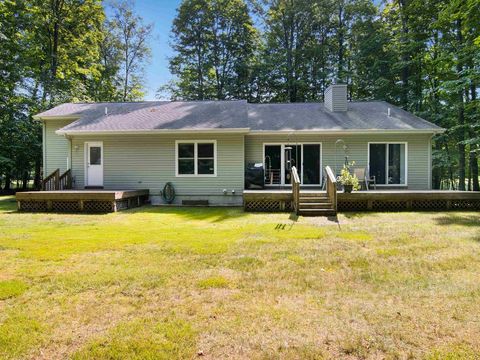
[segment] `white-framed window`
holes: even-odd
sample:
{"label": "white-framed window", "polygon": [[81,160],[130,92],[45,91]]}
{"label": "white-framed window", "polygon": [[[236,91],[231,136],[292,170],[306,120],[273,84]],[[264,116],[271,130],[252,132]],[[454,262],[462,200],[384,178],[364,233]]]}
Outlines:
{"label": "white-framed window", "polygon": [[408,167],[408,142],[369,142],[368,145],[369,171],[370,176],[375,176],[376,184],[389,186],[396,185],[405,186],[407,185]]}
{"label": "white-framed window", "polygon": [[193,176],[200,177],[215,177],[217,172],[217,162],[216,140],[177,140],[175,144],[176,177],[189,177]]}

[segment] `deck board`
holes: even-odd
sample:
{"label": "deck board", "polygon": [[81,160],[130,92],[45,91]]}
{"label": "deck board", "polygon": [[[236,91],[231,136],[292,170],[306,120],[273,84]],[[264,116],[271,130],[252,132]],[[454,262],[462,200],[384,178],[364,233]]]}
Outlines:
{"label": "deck board", "polygon": [[24,192],[18,192],[16,195],[16,199],[20,201],[23,200],[95,200],[114,201],[139,196],[149,196],[149,190],[59,190],[57,191],[46,191]]}

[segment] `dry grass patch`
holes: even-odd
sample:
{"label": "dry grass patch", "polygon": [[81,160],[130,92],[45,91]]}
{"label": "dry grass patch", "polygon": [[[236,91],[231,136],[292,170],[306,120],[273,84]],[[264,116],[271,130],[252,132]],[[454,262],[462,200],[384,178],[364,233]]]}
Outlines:
{"label": "dry grass patch", "polygon": [[118,359],[194,358],[200,352],[205,359],[247,358],[252,359],[477,359],[480,349],[480,218],[477,212],[433,213],[380,213],[339,215],[337,222],[322,218],[290,219],[288,214],[247,214],[238,209],[165,208],[146,207],[108,215],[30,214],[16,212],[10,197],[0,200],[0,358],[11,359]]}

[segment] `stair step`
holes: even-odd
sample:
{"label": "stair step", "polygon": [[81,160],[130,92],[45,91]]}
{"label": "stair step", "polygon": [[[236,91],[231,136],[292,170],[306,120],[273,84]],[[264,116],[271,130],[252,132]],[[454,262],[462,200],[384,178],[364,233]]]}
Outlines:
{"label": "stair step", "polygon": [[314,198],[306,197],[308,198],[300,197],[299,200],[299,202],[304,203],[321,203],[330,202],[330,199],[328,198]]}
{"label": "stair step", "polygon": [[329,209],[299,209],[299,215],[306,216],[335,216],[336,214],[337,213],[333,210]]}
{"label": "stair step", "polygon": [[316,203],[312,203],[310,202],[306,203],[300,202],[299,204],[299,208],[302,209],[333,209],[333,204],[329,202]]}
{"label": "stair step", "polygon": [[328,197],[326,193],[312,193],[300,192],[300,197]]}

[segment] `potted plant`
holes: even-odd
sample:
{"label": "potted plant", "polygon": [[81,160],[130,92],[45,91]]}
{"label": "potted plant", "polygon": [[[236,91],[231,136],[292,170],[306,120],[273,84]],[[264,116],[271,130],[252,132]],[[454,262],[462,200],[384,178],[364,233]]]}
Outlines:
{"label": "potted plant", "polygon": [[338,179],[339,181],[342,185],[345,193],[351,193],[353,189],[354,190],[358,190],[359,186],[359,182],[357,177],[350,172],[350,167],[354,163],[350,163],[352,164],[344,165],[342,170]]}

